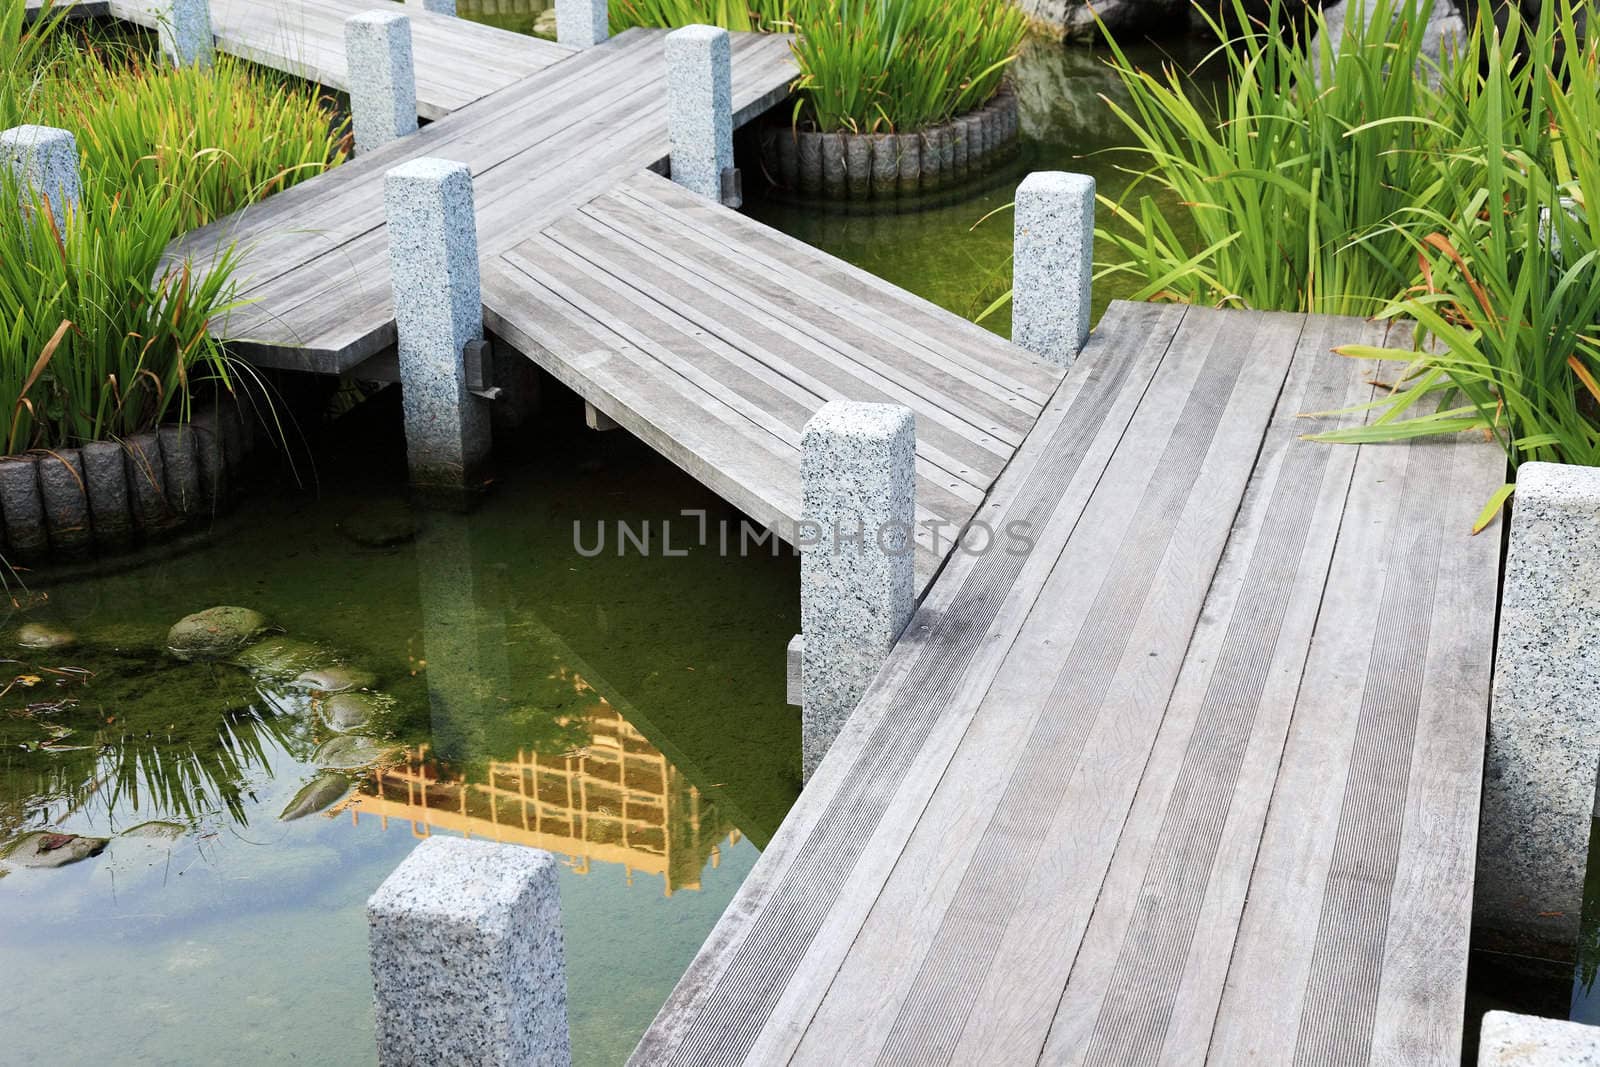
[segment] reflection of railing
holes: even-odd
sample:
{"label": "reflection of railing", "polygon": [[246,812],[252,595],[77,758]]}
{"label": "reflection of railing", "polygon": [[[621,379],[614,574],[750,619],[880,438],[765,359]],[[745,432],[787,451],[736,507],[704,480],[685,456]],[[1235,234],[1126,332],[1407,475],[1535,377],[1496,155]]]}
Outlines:
{"label": "reflection of railing", "polygon": [[631,724],[603,702],[588,709],[583,718],[591,738],[588,747],[557,756],[520,752],[514,761],[490,761],[485,782],[442,781],[424,746],[408,753],[403,765],[374,771],[370,787],[359,792],[351,805],[352,817],[377,816],[386,829],[389,818],[408,820],[417,837],[439,830],[527,845],[570,856],[576,871],[587,874],[593,861],[622,865],[630,886],[636,870],[662,877],[667,896],[679,889],[698,889],[704,863],[719,864],[721,839],[737,842],[738,833]]}

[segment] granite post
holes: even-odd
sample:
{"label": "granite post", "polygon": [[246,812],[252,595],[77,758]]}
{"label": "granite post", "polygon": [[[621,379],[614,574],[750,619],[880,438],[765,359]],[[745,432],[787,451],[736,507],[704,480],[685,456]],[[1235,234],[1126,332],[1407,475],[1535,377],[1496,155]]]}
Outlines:
{"label": "granite post", "polygon": [[456,0],[404,0],[407,7],[418,7],[430,13],[454,17],[457,13]]}
{"label": "granite post", "polygon": [[35,197],[48,202],[58,228],[64,230],[68,215],[75,211],[81,199],[81,188],[78,165],[79,157],[74,135],[67,130],[37,125],[21,125],[0,132],[0,159],[16,184],[20,205],[28,212]]}
{"label": "granite post", "polygon": [[607,0],[556,0],[557,40],[559,44],[574,48],[587,49],[605,42],[609,36],[609,17]]}
{"label": "granite post", "polygon": [[1600,1027],[1574,1022],[1502,1011],[1489,1011],[1483,1016],[1479,1038],[1478,1067],[1600,1067]]}
{"label": "granite post", "polygon": [[1035,172],[1027,176],[1017,190],[1015,206],[1013,308],[1012,338],[1015,343],[1056,364],[1070,365],[1089,338],[1096,182],[1092,177],[1064,172]]}
{"label": "granite post", "polygon": [[1526,462],[1519,467],[1502,597],[1487,751],[1473,922],[1487,946],[1522,954],[1571,959],[1576,949],[1600,755],[1600,562],[1593,549],[1600,540],[1600,468]]}
{"label": "granite post", "polygon": [[196,65],[207,68],[211,63],[214,46],[214,39],[208,0],[157,0],[155,10],[160,50],[176,66]]}
{"label": "granite post", "polygon": [[422,841],[382,884],[366,904],[380,1063],[460,1063],[564,1067],[571,1062],[563,939],[556,858],[548,852],[492,842],[450,837],[431,837]]}
{"label": "granite post", "polygon": [[349,75],[351,116],[357,154],[367,152],[415,132],[418,127],[411,25],[409,18],[398,10],[366,11],[345,20],[345,46]]}
{"label": "granite post", "polygon": [[671,177],[675,182],[708,199],[721,200],[723,171],[733,167],[731,69],[731,42],[727,30],[694,24],[674,31],[666,37],[669,127],[671,150]]}
{"label": "granite post", "polygon": [[469,392],[463,354],[466,344],[484,337],[472,177],[465,164],[427,157],[411,160],[386,172],[385,200],[408,461],[413,485],[423,489],[460,490],[472,485],[490,448],[490,416],[485,401]]}
{"label": "granite post", "polygon": [[802,663],[801,670],[803,774],[809,780],[913,613],[915,605],[914,547],[916,438],[912,411],[899,405],[837,401],[826,404],[802,429],[802,523],[796,539],[802,555],[801,580]]}

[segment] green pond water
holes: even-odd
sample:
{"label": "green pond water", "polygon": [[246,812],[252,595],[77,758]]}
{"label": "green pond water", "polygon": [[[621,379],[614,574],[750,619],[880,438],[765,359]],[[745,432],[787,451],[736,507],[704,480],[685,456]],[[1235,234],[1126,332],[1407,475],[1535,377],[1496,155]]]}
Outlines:
{"label": "green pond water", "polygon": [[[598,523],[676,520],[675,552],[699,526],[679,510],[705,508],[714,522],[729,509],[623,433],[555,432],[527,441],[528,459],[505,458],[497,490],[468,518],[406,511],[396,407],[386,395],[350,417],[356,425],[322,447],[320,491],[260,492],[226,520],[209,546],[117,575],[72,582],[26,577],[34,607],[12,615],[2,632],[0,703],[0,842],[33,828],[112,839],[102,855],[52,870],[0,863],[0,957],[7,965],[7,994],[0,1006],[0,1062],[363,1062],[375,1059],[363,902],[425,832],[462,832],[541,845],[561,856],[574,1047],[582,1063],[617,1063],[626,1056],[787,810],[798,788],[798,719],[783,703],[784,645],[797,627],[797,567],[790,557],[579,555],[572,525],[592,548]],[[318,777],[317,745],[331,736],[315,709],[277,677],[211,664],[179,664],[159,650],[177,618],[220,603],[263,611],[284,631],[268,649],[289,669],[338,662],[370,672],[385,704],[360,733],[393,748],[388,772],[350,771],[353,797],[344,810],[279,821],[300,790]],[[72,629],[80,646],[37,654],[13,648],[14,627],[27,621]],[[580,427],[578,409],[556,406],[552,426]]]}

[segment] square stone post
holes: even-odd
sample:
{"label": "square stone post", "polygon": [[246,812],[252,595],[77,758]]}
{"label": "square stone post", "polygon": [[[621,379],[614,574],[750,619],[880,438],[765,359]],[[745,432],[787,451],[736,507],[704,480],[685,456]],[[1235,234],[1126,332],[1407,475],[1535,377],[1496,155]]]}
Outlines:
{"label": "square stone post", "polygon": [[461,163],[423,157],[403,163],[385,174],[385,200],[408,461],[412,484],[422,489],[459,490],[472,485],[490,449],[490,416],[485,401],[470,393],[463,355],[466,344],[483,338],[482,309],[471,171]]}
{"label": "square stone post", "polygon": [[801,588],[802,654],[801,680],[803,774],[809,780],[912,615],[915,605],[915,431],[912,411],[897,405],[837,401],[826,404],[802,429],[802,522],[797,539],[802,555]]}
{"label": "square stone post", "polygon": [[1093,177],[1063,172],[1038,172],[1028,175],[1017,189],[1015,207],[1012,341],[1055,364],[1070,365],[1089,338],[1096,186]]}
{"label": "square stone post", "polygon": [[349,76],[349,94],[356,152],[363,153],[409,135],[418,129],[412,37],[410,19],[397,9],[365,12],[345,20],[345,46]]}
{"label": "square stone post", "polygon": [[587,49],[602,43],[609,38],[609,16],[607,0],[556,0],[557,43],[568,47]]}
{"label": "square stone post", "polygon": [[196,65],[206,67],[211,64],[214,47],[214,39],[209,9],[209,0],[156,0],[154,11],[156,17],[159,45],[163,54],[177,66]]}
{"label": "square stone post", "polygon": [[1600,556],[1600,468],[1526,462],[1519,467],[1500,615],[1479,844],[1474,923],[1494,948],[1553,958],[1572,958],[1576,948],[1600,756]]}
{"label": "square stone post", "polygon": [[31,211],[32,198],[36,196],[48,203],[58,228],[64,231],[68,215],[75,211],[81,199],[78,151],[73,133],[62,129],[36,125],[23,125],[0,132],[0,160],[17,184],[20,205],[24,211]]}
{"label": "square stone post", "polygon": [[1489,1011],[1482,1017],[1479,1042],[1478,1067],[1589,1067],[1600,1064],[1600,1027],[1580,1023],[1501,1011]]}
{"label": "square stone post", "polygon": [[457,14],[456,0],[404,0],[407,7],[418,7],[431,13],[453,17]]}
{"label": "square stone post", "polygon": [[706,198],[721,202],[723,187],[722,172],[733,168],[731,69],[731,42],[727,30],[694,24],[667,34],[668,102],[672,180]]}
{"label": "square stone post", "polygon": [[422,841],[382,884],[367,904],[379,1058],[382,1064],[459,1063],[564,1067],[571,1062],[563,940],[556,858],[551,853],[512,845],[450,837],[431,837]]}

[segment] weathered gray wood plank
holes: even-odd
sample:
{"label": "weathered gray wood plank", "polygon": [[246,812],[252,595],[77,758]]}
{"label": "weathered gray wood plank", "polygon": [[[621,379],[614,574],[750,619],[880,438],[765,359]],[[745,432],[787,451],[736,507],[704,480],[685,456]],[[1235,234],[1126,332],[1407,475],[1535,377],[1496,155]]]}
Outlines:
{"label": "weathered gray wood plank", "polygon": [[1184,313],[1181,309],[1121,305],[1108,312],[1107,322],[1143,339],[1141,346],[1108,359],[1086,357],[1069,374],[1039,424],[995,486],[984,517],[1012,514],[1038,529],[1039,547],[1027,556],[998,553],[954,556],[878,678],[709,940],[635,1053],[634,1063],[736,1063],[744,1059],[788,987],[818,997],[833,972],[804,969],[806,955],[834,903],[870,901],[890,869],[1021,622],[1062,541],[1069,535],[1125,430]]}

